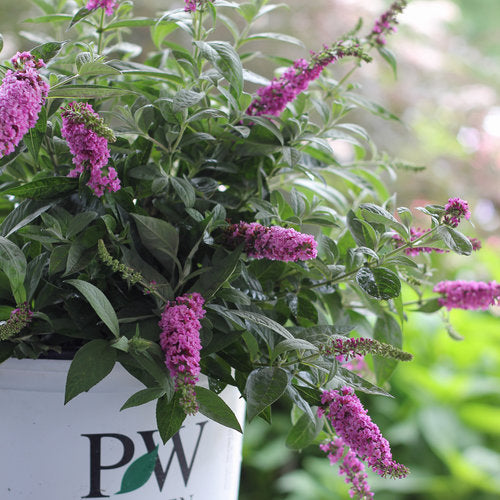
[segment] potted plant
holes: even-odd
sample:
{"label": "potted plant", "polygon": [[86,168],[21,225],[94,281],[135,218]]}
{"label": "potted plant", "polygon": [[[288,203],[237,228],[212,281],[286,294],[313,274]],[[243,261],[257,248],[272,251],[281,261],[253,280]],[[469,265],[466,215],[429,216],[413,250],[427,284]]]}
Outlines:
{"label": "potted plant", "polygon": [[[272,81],[246,67],[262,54],[246,51],[245,43],[259,39],[300,44],[294,37],[256,31],[256,20],[279,7],[260,0],[245,2],[193,0],[156,18],[134,18],[130,1],[90,0],[75,12],[72,3],[60,2],[58,9],[38,1],[45,14],[30,21],[65,26],[67,40],[50,41],[16,56],[1,67],[0,108],[0,193],[4,215],[0,227],[0,387],[9,425],[2,425],[2,453],[11,458],[2,495],[29,498],[98,498],[125,493],[131,498],[171,498],[236,499],[244,404],[248,422],[257,417],[272,421],[272,405],[283,398],[293,404],[287,444],[297,450],[316,442],[346,477],[354,497],[372,498],[364,470],[365,464],[381,475],[400,479],[409,471],[391,455],[390,446],[353,391],[390,397],[387,381],[398,362],[412,359],[402,348],[402,330],[409,307],[432,313],[443,307],[485,308],[496,301],[500,291],[495,282],[440,282],[429,299],[424,293],[432,278],[424,254],[451,251],[468,256],[478,245],[455,228],[471,215],[466,201],[456,198],[420,209],[429,217],[429,229],[413,228],[410,209],[399,207],[380,177],[383,171],[395,172],[397,162],[378,151],[364,128],[350,121],[350,111],[361,107],[386,119],[396,118],[359,94],[347,79],[377,52],[394,67],[394,58],[385,43],[407,1],[396,0],[368,31],[359,26],[305,59],[271,58],[285,68]],[[130,29],[149,26],[155,47],[137,63],[141,48],[124,41]],[[354,144],[354,159],[341,162],[331,144],[338,139]],[[402,283],[418,300],[406,305],[401,296]],[[217,27],[224,25],[230,41],[219,41]],[[236,472],[225,472],[226,461],[236,463]],[[359,371],[360,366],[372,369],[372,376]]]}

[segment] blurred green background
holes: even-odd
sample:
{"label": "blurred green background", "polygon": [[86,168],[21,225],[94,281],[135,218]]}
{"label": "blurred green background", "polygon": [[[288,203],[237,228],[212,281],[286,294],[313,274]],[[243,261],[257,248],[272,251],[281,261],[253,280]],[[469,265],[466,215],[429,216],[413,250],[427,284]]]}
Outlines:
{"label": "blurred green background", "polygon": [[[472,207],[474,226],[464,231],[483,240],[483,249],[470,257],[435,255],[430,262],[442,279],[500,280],[499,252],[500,248],[500,186],[499,179],[500,155],[500,4],[498,0],[413,0],[401,21],[399,32],[389,38],[388,47],[395,52],[398,62],[398,79],[379,56],[355,76],[366,94],[402,118],[405,125],[385,122],[368,116],[358,117],[383,151],[427,168],[421,173],[401,171],[393,188],[398,194],[398,204],[413,207],[429,203],[444,203],[451,195],[467,199]],[[415,361],[398,367],[388,387],[395,399],[360,395],[371,416],[391,443],[395,458],[411,468],[411,475],[403,481],[382,480],[371,475],[370,482],[378,500],[494,500],[500,497],[500,308],[494,307],[487,312],[452,311],[450,318],[413,313],[404,327],[405,349],[415,354]],[[348,499],[347,487],[315,445],[299,454],[285,447],[288,408],[285,404],[274,416],[273,428],[257,418],[246,430],[240,500],[317,500]],[[289,9],[280,9],[269,19],[262,19],[261,31],[283,31],[305,39],[308,49],[316,49],[338,38],[363,15],[368,30],[374,18],[390,5],[390,0],[316,0],[308,2],[288,0]],[[30,0],[0,0],[0,31],[5,39],[2,60],[45,39],[40,26],[20,22],[40,12]],[[180,1],[137,0],[135,12],[139,16],[184,4]],[[267,49],[289,58],[306,57],[308,51],[278,43]],[[133,33],[137,43],[150,43],[147,28]],[[332,146],[343,155],[350,155],[349,145],[337,142]],[[270,78],[273,66],[263,61],[261,70]],[[411,290],[402,291],[405,302],[414,299]],[[349,67],[338,66],[339,79]],[[60,39],[69,37],[60,27]]]}

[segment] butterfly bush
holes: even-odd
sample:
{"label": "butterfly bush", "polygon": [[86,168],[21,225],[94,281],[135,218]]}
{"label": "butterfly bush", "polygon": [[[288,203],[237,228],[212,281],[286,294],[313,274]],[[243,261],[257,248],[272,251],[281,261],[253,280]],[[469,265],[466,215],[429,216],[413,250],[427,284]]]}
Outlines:
{"label": "butterfly bush", "polygon": [[277,260],[286,262],[293,261],[314,259],[317,255],[317,242],[312,235],[299,233],[292,228],[285,228],[277,226],[266,227],[258,223],[248,223],[241,221],[240,223],[231,225],[227,228],[225,237],[227,245],[234,248],[240,244],[244,244],[244,250],[248,256],[258,259],[262,259]]}
{"label": "butterfly bush", "polygon": [[370,37],[374,39],[375,43],[380,46],[384,46],[386,42],[385,34],[386,35],[397,30],[396,26],[398,23],[397,17],[404,9],[408,5],[408,0],[396,0],[387,11],[382,14],[376,21],[371,32]]}
{"label": "butterfly bush", "polygon": [[367,475],[364,471],[366,466],[363,463],[350,448],[346,446],[342,438],[337,437],[332,440],[325,442],[319,445],[321,450],[325,452],[331,464],[339,463],[339,474],[346,476],[345,482],[352,485],[349,491],[350,497],[355,497],[361,500],[368,500],[374,498],[374,494],[371,492],[370,487],[367,481]]}
{"label": "butterfly bush", "polygon": [[[157,426],[162,439],[181,429],[182,417],[198,412],[197,395],[204,393],[213,420],[238,430],[240,422],[217,396],[229,384],[247,400],[248,421],[260,415],[270,420],[275,405],[261,394],[284,395],[282,404],[295,404],[293,415],[301,415],[290,427],[290,437],[301,436],[301,447],[317,444],[308,429],[321,425],[327,439],[319,446],[348,482],[352,498],[372,499],[365,466],[384,477],[404,478],[408,468],[394,460],[390,446],[354,392],[354,388],[388,396],[391,374],[398,362],[413,359],[397,340],[403,337],[404,320],[416,304],[423,313],[441,308],[484,309],[499,302],[500,286],[494,282],[443,281],[434,286],[433,268],[413,258],[431,253],[470,255],[482,242],[458,231],[459,222],[472,218],[468,201],[452,196],[444,206],[431,204],[420,210],[429,218],[426,230],[416,226],[411,209],[394,206],[395,195],[383,200],[384,174],[393,160],[378,150],[350,114],[368,109],[386,119],[393,115],[367,100],[351,76],[375,55],[389,56],[384,47],[407,1],[397,0],[362,34],[362,23],[311,55],[293,57],[293,63],[271,81],[245,67],[258,53],[240,49],[253,37],[266,37],[257,26],[274,9],[260,0],[233,3],[186,0],[156,19],[131,18],[130,6],[119,10],[117,0],[89,0],[68,24],[72,42],[54,41],[13,57],[0,86],[0,198],[12,212],[0,222],[0,266],[7,279],[0,279],[0,352],[22,357],[78,350],[96,339],[147,386],[147,395],[166,389],[159,397]],[[141,54],[141,62],[128,51],[127,33],[136,26],[150,25],[157,52]],[[109,371],[105,358],[90,360],[84,371],[70,370],[68,384],[87,389],[96,381],[69,379]],[[330,140],[347,136],[360,152],[350,165],[342,163],[331,153]],[[170,35],[178,29],[191,38],[185,48]],[[209,377],[209,393],[196,389],[201,373]],[[222,22],[235,39],[215,40]],[[418,295],[418,301],[404,302],[411,286]],[[166,404],[177,418],[163,418]],[[381,369],[371,372],[373,356]],[[254,90],[253,81],[270,82]],[[54,15],[52,8],[39,22]]]}
{"label": "butterfly bush", "polygon": [[307,89],[310,83],[319,77],[324,68],[342,58],[350,56],[367,61],[372,59],[358,46],[340,40],[331,47],[326,46],[318,53],[312,53],[311,62],[302,58],[297,60],[278,78],[274,78],[268,86],[259,88],[257,92],[258,97],[253,100],[247,110],[247,114],[257,116],[265,114],[278,116],[285,108],[287,104],[294,101],[298,95]]}
{"label": "butterfly bush", "polygon": [[486,310],[489,306],[498,304],[500,297],[500,285],[494,281],[488,283],[482,282],[457,280],[459,281],[444,281],[437,283],[433,290],[442,295],[438,300],[440,304],[449,310],[454,309],[476,310],[479,309]]}
{"label": "butterfly bush", "polygon": [[29,52],[18,52],[11,60],[15,70],[8,70],[0,87],[0,121],[2,125],[0,129],[0,158],[13,152],[29,129],[33,128],[36,124],[41,110],[49,91],[49,85],[43,80],[38,71],[45,66],[43,60],[34,58]]}
{"label": "butterfly bush", "polygon": [[113,139],[113,134],[104,125],[103,121],[88,103],[80,103],[72,102],[65,107],[62,112],[62,120],[63,124],[61,132],[67,142],[71,152],[74,156],[73,161],[76,167],[69,172],[68,177],[77,177],[85,171],[90,171],[90,179],[87,184],[93,190],[95,195],[99,197],[103,195],[105,191],[114,192],[120,190],[120,181],[117,177],[117,171],[112,167],[107,167],[107,174],[103,173],[103,169],[108,163],[110,156],[108,141]]}
{"label": "butterfly bush", "polygon": [[383,477],[402,478],[408,474],[408,469],[403,465],[398,463],[393,459],[389,443],[382,435],[377,425],[373,423],[351,387],[344,386],[340,391],[334,390],[324,391],[321,398],[322,406],[318,410],[318,416],[327,418],[336,433],[343,441],[356,455],[359,459],[364,461],[378,474]]}
{"label": "butterfly bush", "polygon": [[204,299],[198,292],[178,297],[166,305],[159,323],[161,329],[160,344],[165,353],[165,362],[175,382],[176,389],[181,393],[180,403],[187,414],[195,414],[198,409],[194,387],[199,380],[198,376],[200,372],[200,355],[201,345],[199,335],[201,325],[199,320],[203,318],[205,314],[203,307]]}

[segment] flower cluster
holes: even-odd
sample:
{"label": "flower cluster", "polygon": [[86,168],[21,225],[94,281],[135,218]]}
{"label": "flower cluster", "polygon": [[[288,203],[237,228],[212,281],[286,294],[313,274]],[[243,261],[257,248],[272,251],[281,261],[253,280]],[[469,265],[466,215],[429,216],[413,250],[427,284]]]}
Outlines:
{"label": "flower cluster", "polygon": [[[374,497],[366,480],[368,475],[364,472],[365,467],[363,463],[358,459],[355,453],[346,446],[342,438],[337,437],[330,441],[325,442],[319,445],[320,449],[326,453],[332,465],[336,463],[340,462],[339,471],[339,475],[346,475],[345,482],[352,484],[349,493],[352,498],[356,498],[360,500],[367,500]],[[347,452],[345,453],[346,448]]]}
{"label": "flower cluster", "polygon": [[288,261],[307,260],[316,258],[317,254],[317,243],[313,236],[309,234],[300,233],[292,228],[285,228],[277,226],[266,227],[258,223],[247,223],[242,221],[238,224],[234,224],[230,225],[226,232],[225,236],[227,245],[234,248],[241,244],[244,244],[244,250],[249,257],[260,259],[264,258],[271,260]]}
{"label": "flower cluster", "polygon": [[274,78],[270,84],[257,90],[258,97],[253,100],[247,110],[247,115],[257,116],[265,114],[277,116],[284,110],[287,104],[295,100],[298,95],[308,88],[310,82],[318,78],[324,68],[328,65],[346,56],[353,56],[366,61],[370,61],[370,57],[357,45],[349,45],[341,41],[330,47],[325,46],[321,52],[314,54],[310,63],[302,58],[295,61],[293,65],[286,70],[279,79]]}
{"label": "flower cluster", "polygon": [[459,281],[443,281],[436,284],[433,291],[444,296],[438,299],[440,304],[450,310],[455,308],[468,310],[487,309],[490,305],[494,305],[498,304],[500,297],[500,285],[493,281],[488,283],[482,282],[457,280]]}
{"label": "flower cluster", "polygon": [[0,325],[0,340],[6,340],[12,337],[17,334],[25,327],[30,323],[33,315],[27,303],[24,303],[17,308],[12,311],[8,320],[4,323]]}
{"label": "flower cluster", "polygon": [[[410,247],[405,249],[404,253],[409,256],[416,256],[420,253],[429,253],[433,252],[440,253],[444,253],[448,251],[438,248],[419,246],[415,247]],[[410,241],[414,241],[420,238],[430,231],[430,229],[424,229],[410,227]],[[396,247],[398,248],[406,244],[399,234],[394,234],[393,237],[396,243]]]}
{"label": "flower cluster", "polygon": [[94,10],[100,8],[105,9],[106,14],[109,16],[113,14],[114,10],[118,4],[116,0],[88,0],[86,6],[86,10]]}
{"label": "flower cluster", "polygon": [[0,132],[0,158],[13,152],[29,129],[33,128],[38,121],[38,117],[49,91],[49,85],[43,81],[37,70],[46,65],[42,60],[37,60],[28,52],[16,53],[12,61],[14,71],[8,70],[0,87]]}
{"label": "flower cluster", "polygon": [[326,415],[337,435],[342,438],[346,445],[356,454],[358,458],[367,462],[370,467],[382,477],[389,476],[395,478],[405,478],[409,471],[405,466],[394,461],[392,455],[388,441],[383,437],[377,425],[373,423],[352,388],[345,386],[340,391],[334,390],[324,391],[321,398],[321,403],[326,406],[318,408],[318,417]]}
{"label": "flower cluster", "polygon": [[457,227],[461,220],[462,215],[467,220],[469,220],[471,215],[467,201],[461,199],[457,197],[458,198],[450,198],[445,206],[445,214],[443,219],[443,223],[452,227]]}
{"label": "flower cluster", "polygon": [[117,171],[112,167],[108,167],[107,175],[101,171],[107,165],[110,155],[108,140],[114,137],[111,131],[105,126],[103,121],[93,109],[90,104],[73,102],[64,107],[62,113],[63,125],[61,129],[61,134],[66,140],[71,152],[74,156],[73,161],[76,167],[67,175],[74,178],[86,171],[90,170],[90,179],[87,184],[94,192],[97,197],[103,196],[105,189],[111,192],[120,190],[120,181],[117,177]]}
{"label": "flower cluster", "polygon": [[161,317],[159,324],[162,330],[160,337],[160,344],[166,356],[166,364],[170,372],[171,376],[175,378],[176,390],[181,392],[180,404],[187,414],[194,414],[198,410],[194,388],[200,372],[200,355],[201,345],[199,335],[201,325],[199,320],[203,318],[205,314],[203,307],[204,299],[199,293],[190,293],[176,298],[175,301],[167,303]]}
{"label": "flower cluster", "polygon": [[197,8],[202,6],[208,0],[185,0],[185,6],[184,10],[187,12],[194,12],[198,9]]}
{"label": "flower cluster", "polygon": [[321,351],[328,355],[351,357],[358,355],[364,356],[368,354],[375,354],[384,357],[393,358],[402,361],[410,361],[414,356],[390,344],[380,342],[374,339],[368,338],[349,338],[337,337],[332,339],[326,344],[321,347]]}
{"label": "flower cluster", "polygon": [[382,46],[386,44],[385,35],[396,31],[396,24],[398,24],[397,15],[403,11],[407,4],[407,0],[396,0],[387,11],[384,12],[376,21],[369,38],[373,38],[377,45]]}
{"label": "flower cluster", "polygon": [[471,242],[473,252],[474,251],[479,251],[482,247],[482,243],[479,239],[475,238],[469,238],[470,243]]}

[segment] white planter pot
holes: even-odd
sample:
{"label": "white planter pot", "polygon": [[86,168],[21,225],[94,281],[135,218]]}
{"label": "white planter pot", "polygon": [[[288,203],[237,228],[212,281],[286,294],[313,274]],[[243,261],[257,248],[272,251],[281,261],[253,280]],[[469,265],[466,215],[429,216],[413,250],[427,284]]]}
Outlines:
{"label": "white planter pot", "polygon": [[[120,491],[124,474],[132,463],[159,444],[159,451],[155,471],[144,485],[133,491],[121,494],[117,498],[128,500],[237,500],[241,459],[242,436],[237,432],[217,424],[201,414],[186,418],[183,426],[176,436],[163,445],[156,429],[154,402],[120,412],[119,408],[134,392],[145,388],[117,363],[110,375],[87,393],[77,397],[64,406],[64,392],[66,376],[70,361],[52,360],[12,360],[0,364],[0,499],[5,500],[70,500],[112,497]],[[244,402],[235,388],[227,387],[221,395],[234,411],[241,423],[244,416]]]}

